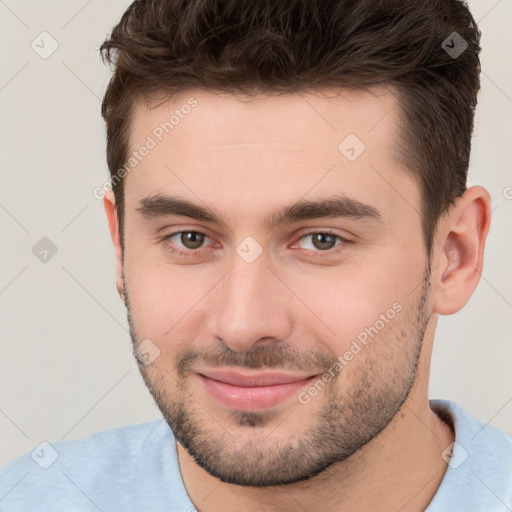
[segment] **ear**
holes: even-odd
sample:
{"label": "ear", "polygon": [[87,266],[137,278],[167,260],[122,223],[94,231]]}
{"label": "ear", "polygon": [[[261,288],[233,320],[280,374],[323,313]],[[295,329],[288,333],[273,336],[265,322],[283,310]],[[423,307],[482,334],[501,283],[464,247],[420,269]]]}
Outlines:
{"label": "ear", "polygon": [[435,247],[439,247],[433,286],[435,290],[433,307],[435,313],[446,315],[452,314],[460,310],[467,302],[473,293],[480,279],[483,266],[483,259],[485,243],[490,225],[491,206],[490,195],[483,187],[477,186],[467,189],[463,196],[456,199],[456,204],[440,219],[437,234],[437,243]]}
{"label": "ear", "polygon": [[103,203],[109,226],[110,233],[114,248],[116,261],[116,284],[117,290],[124,302],[125,300],[124,276],[123,259],[123,253],[121,243],[119,228],[119,221],[115,204],[115,197],[113,191],[107,191],[104,196]]}

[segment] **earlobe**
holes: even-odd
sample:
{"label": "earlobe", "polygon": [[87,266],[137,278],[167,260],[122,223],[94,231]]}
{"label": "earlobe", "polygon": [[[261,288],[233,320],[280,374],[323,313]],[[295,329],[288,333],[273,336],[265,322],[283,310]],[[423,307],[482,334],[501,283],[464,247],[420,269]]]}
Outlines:
{"label": "earlobe", "polygon": [[123,301],[125,302],[123,257],[123,251],[121,246],[121,242],[119,228],[119,222],[115,202],[115,197],[113,191],[109,191],[105,193],[103,200],[104,208],[107,218],[112,241],[114,247],[116,262],[116,288]]}
{"label": "earlobe", "polygon": [[467,189],[464,195],[456,200],[456,204],[440,221],[438,232],[438,242],[441,246],[438,257],[438,270],[435,277],[434,312],[445,315],[452,314],[460,310],[467,302],[473,293],[479,281],[483,266],[484,247],[490,224],[490,214],[491,210],[489,193],[483,187],[472,187]]}

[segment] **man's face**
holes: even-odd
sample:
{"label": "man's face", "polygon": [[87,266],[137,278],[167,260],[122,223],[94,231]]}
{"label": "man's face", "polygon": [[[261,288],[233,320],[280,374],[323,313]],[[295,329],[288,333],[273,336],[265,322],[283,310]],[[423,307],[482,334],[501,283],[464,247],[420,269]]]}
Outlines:
{"label": "man's face", "polygon": [[[395,97],[381,87],[371,93],[341,91],[341,95],[299,94],[271,97],[262,95],[250,101],[193,89],[151,109],[140,103],[134,113],[130,153],[145,145],[151,148],[125,179],[125,230],[124,281],[133,345],[147,356],[140,368],[147,385],[178,440],[204,469],[225,481],[241,485],[271,485],[301,481],[352,455],[388,425],[408,396],[415,379],[419,355],[429,316],[427,260],[421,230],[419,186],[391,155],[399,134],[396,124],[398,109]],[[199,218],[172,213],[170,196],[210,210],[215,216]],[[315,207],[299,208],[305,202],[317,203],[342,198],[337,215],[322,216]],[[161,128],[177,108],[172,127]],[[294,206],[285,216],[277,215]]]}

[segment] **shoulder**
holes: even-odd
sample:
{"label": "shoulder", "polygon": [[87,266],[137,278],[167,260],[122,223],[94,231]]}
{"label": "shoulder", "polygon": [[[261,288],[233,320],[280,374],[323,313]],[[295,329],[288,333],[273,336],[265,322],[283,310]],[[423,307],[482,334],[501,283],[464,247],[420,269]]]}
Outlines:
{"label": "shoulder", "polygon": [[427,511],[432,512],[460,508],[477,511],[508,511],[512,501],[512,438],[496,427],[472,417],[461,405],[449,400],[430,400],[431,407],[442,420],[453,426],[455,433],[455,440],[452,446],[447,447],[443,455],[448,464],[445,475],[437,492]]}
{"label": "shoulder", "polygon": [[82,439],[52,443],[42,443],[31,452],[22,456],[0,469],[0,511],[8,512],[42,510],[80,510],[111,510],[114,499],[117,510],[133,510],[133,501],[137,496],[133,489],[147,489],[150,493],[152,486],[159,485],[158,477],[174,480],[179,487],[181,482],[172,433],[164,419],[140,424],[122,427],[100,432]]}
{"label": "shoulder", "polygon": [[29,471],[35,467],[41,469],[49,469],[54,466],[62,467],[72,461],[85,463],[94,461],[95,465],[103,464],[124,459],[144,449],[151,440],[156,440],[168,434],[168,428],[164,420],[156,420],[150,422],[120,427],[95,433],[87,437],[75,440],[62,441],[53,443],[43,442],[31,452],[20,457],[2,468],[0,474],[2,478],[8,473],[20,469]]}
{"label": "shoulder", "polygon": [[454,401],[448,400],[435,399],[430,401],[431,407],[442,420],[451,424],[455,431],[456,437],[455,442],[462,446],[466,445],[473,450],[479,450],[485,446],[485,454],[492,455],[494,450],[489,450],[490,447],[495,447],[505,451],[501,454],[505,457],[505,461],[512,463],[512,438],[500,429],[488,423],[484,423],[471,415],[460,405]]}

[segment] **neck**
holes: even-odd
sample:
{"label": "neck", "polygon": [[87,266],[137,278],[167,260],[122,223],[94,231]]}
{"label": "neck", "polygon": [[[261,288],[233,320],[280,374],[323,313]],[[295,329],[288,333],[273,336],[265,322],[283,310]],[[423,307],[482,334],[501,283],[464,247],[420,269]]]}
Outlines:
{"label": "neck", "polygon": [[452,427],[446,424],[430,409],[425,385],[421,392],[414,388],[398,413],[382,432],[348,459],[332,466],[312,479],[294,484],[263,488],[239,486],[225,483],[213,477],[195,463],[194,459],[177,443],[178,459],[186,489],[199,512],[227,512],[243,510],[247,512],[272,511],[322,510],[326,512],[342,510],[348,512],[365,510],[381,512],[403,510],[409,512],[424,511],[434,496],[445,474],[447,465],[441,454],[455,439]]}

